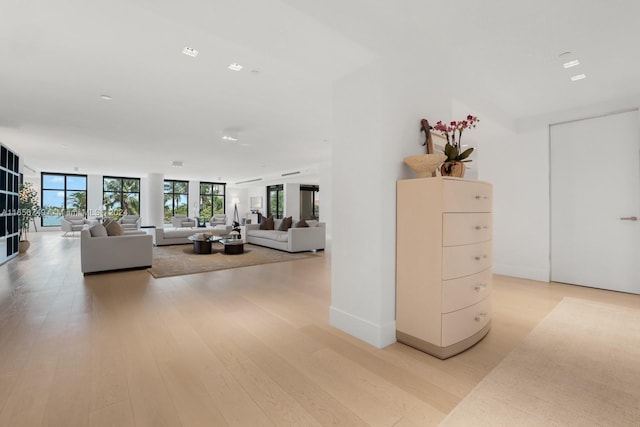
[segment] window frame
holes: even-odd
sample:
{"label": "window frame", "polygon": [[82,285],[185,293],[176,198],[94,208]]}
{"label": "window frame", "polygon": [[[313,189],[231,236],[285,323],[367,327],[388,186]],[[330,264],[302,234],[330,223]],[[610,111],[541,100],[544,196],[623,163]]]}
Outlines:
{"label": "window frame", "polygon": [[[41,227],[59,227],[59,224],[52,224],[46,225],[44,224],[46,216],[51,216],[46,214],[49,210],[45,211],[45,206],[44,204],[46,191],[64,191],[64,205],[60,216],[62,217],[69,212],[74,212],[85,217],[87,216],[88,184],[88,175],[78,174],[72,174],[52,172],[41,172],[41,198],[40,202],[43,215],[40,217]],[[68,193],[70,192],[76,193],[81,192],[85,193],[84,207],[77,210],[73,210],[67,207],[68,203]],[[60,176],[64,178],[64,184],[62,189],[58,188],[46,188],[44,184],[45,176]],[[68,177],[80,177],[85,179],[85,190],[69,189],[68,187]]]}
{"label": "window frame", "polygon": [[[303,191],[312,192],[312,218],[309,219],[319,220],[319,204],[316,204],[316,196],[320,191],[319,185],[300,185],[300,192],[302,193]],[[302,204],[302,195],[300,198]],[[300,211],[302,214],[302,207]],[[319,197],[318,200],[319,202]]]}
{"label": "window frame", "polygon": [[[284,184],[279,184],[277,185],[271,185],[266,187],[266,193],[267,207],[266,211],[267,213],[267,217],[272,215],[276,219],[282,219],[284,216]],[[275,216],[272,212],[272,208],[271,193],[275,191],[277,196],[275,197],[276,203]],[[282,206],[279,205],[282,200]],[[282,197],[279,196],[282,195]]]}
{"label": "window frame", "polygon": [[[124,215],[136,215],[140,216],[141,212],[141,178],[131,177],[103,176],[103,182],[102,189],[103,195],[102,199],[103,217],[110,217],[116,219],[120,219]],[[105,193],[114,193],[120,196],[119,202],[121,206],[120,207],[119,215],[109,215],[105,202]],[[137,194],[138,206],[138,213],[130,213],[122,207],[125,194]],[[105,191],[105,180],[120,180],[120,191]],[[137,181],[137,185],[138,191],[124,191],[124,181],[126,180]]]}
{"label": "window frame", "polygon": [[[226,214],[226,183],[221,182],[217,182],[199,181],[199,203],[198,216],[206,221],[209,218],[203,217],[203,199],[210,198],[210,203],[212,208],[210,217],[214,214],[219,213]],[[215,198],[217,197],[222,199],[222,212],[216,212],[213,208],[215,205]],[[203,184],[204,185],[210,186],[210,194],[203,194],[202,189]],[[214,186],[222,187],[222,194],[214,194]]]}
{"label": "window frame", "polygon": [[[176,195],[180,196],[185,195],[186,197],[186,206],[187,210],[186,215],[188,215],[189,209],[189,181],[179,180],[165,179],[163,182],[163,215],[165,223],[171,223],[171,217],[175,216],[176,208]],[[171,213],[167,219],[166,213],[167,195],[171,194],[172,205],[171,209]],[[175,187],[176,183],[186,184],[186,193],[176,192]],[[169,181],[171,184],[172,192],[165,191],[166,185]]]}

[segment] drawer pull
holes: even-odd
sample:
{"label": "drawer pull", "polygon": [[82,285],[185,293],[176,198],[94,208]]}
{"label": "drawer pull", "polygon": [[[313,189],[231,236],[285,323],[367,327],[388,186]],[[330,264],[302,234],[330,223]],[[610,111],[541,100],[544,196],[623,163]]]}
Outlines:
{"label": "drawer pull", "polygon": [[486,226],[475,226],[475,230],[486,230],[489,228]]}
{"label": "drawer pull", "polygon": [[480,260],[488,258],[487,257],[487,255],[483,255],[481,256],[476,256],[473,258],[477,261],[481,261]]}
{"label": "drawer pull", "polygon": [[482,283],[475,286],[474,289],[476,292],[480,292],[481,290],[485,290],[487,288],[487,284],[486,283]]}
{"label": "drawer pull", "polygon": [[476,195],[475,198],[477,200],[487,200],[488,198],[488,196],[486,196]]}
{"label": "drawer pull", "polygon": [[488,313],[484,312],[482,312],[475,316],[475,321],[479,322],[481,321],[488,316]]}

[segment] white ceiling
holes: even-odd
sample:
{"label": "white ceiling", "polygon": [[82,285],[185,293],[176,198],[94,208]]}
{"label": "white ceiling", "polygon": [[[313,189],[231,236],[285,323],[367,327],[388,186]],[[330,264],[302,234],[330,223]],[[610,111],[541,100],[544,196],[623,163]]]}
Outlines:
{"label": "white ceiling", "polygon": [[[378,56],[398,52],[420,56],[426,65],[448,67],[455,83],[454,94],[466,101],[482,103],[517,119],[640,94],[640,61],[635,45],[640,38],[640,3],[636,0],[581,1],[573,0],[541,0],[536,2],[456,0],[438,3],[418,0],[378,1],[352,0],[217,0],[114,0],[107,2],[60,0],[56,1],[0,0],[0,140],[20,152],[28,166],[39,171],[73,172],[136,176],[158,171],[170,178],[235,181],[294,171],[317,171],[316,164],[330,159],[332,81]],[[573,84],[558,55],[567,50],[582,63],[575,71],[589,77]],[[224,131],[236,131],[240,141],[232,144],[221,139]],[[197,59],[181,54],[184,45],[201,51]],[[234,61],[246,67],[238,73],[226,69]],[[185,162],[181,170],[170,167],[173,160]],[[101,93],[114,97],[110,102],[100,99]]]}

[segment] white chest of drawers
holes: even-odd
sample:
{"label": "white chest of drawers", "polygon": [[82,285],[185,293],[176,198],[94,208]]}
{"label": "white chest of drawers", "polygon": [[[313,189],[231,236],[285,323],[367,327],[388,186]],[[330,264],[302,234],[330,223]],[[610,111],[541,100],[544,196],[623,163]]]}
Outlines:
{"label": "white chest of drawers", "polygon": [[467,349],[483,338],[489,330],[491,321],[492,251],[492,187],[490,183],[445,177],[403,180],[397,182],[396,299],[396,336],[399,341],[443,359],[450,357]]}

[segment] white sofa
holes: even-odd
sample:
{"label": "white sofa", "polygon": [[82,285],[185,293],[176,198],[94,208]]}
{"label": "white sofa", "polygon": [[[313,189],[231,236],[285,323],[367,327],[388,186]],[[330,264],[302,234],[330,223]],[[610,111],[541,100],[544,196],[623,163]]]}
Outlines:
{"label": "white sofa", "polygon": [[[275,219],[275,230],[260,230],[260,224],[247,224],[245,230],[246,236],[243,236],[245,242],[289,252],[296,252],[322,250],[325,248],[326,236],[325,223],[308,221],[314,226],[299,228],[290,228],[286,231],[278,231],[281,220]],[[293,221],[294,227],[297,221]]]}
{"label": "white sofa", "polygon": [[232,231],[232,227],[230,225],[226,226],[217,225],[219,226],[203,228],[202,227],[192,228],[155,228],[153,235],[153,244],[156,246],[193,243],[188,238],[188,237],[197,233],[209,233],[218,236],[226,236]]}
{"label": "white sofa", "polygon": [[152,236],[145,234],[124,234],[119,236],[99,237],[92,237],[89,228],[87,227],[80,231],[81,245],[81,269],[84,274],[97,272],[131,268],[148,267],[152,266],[153,251]]}

